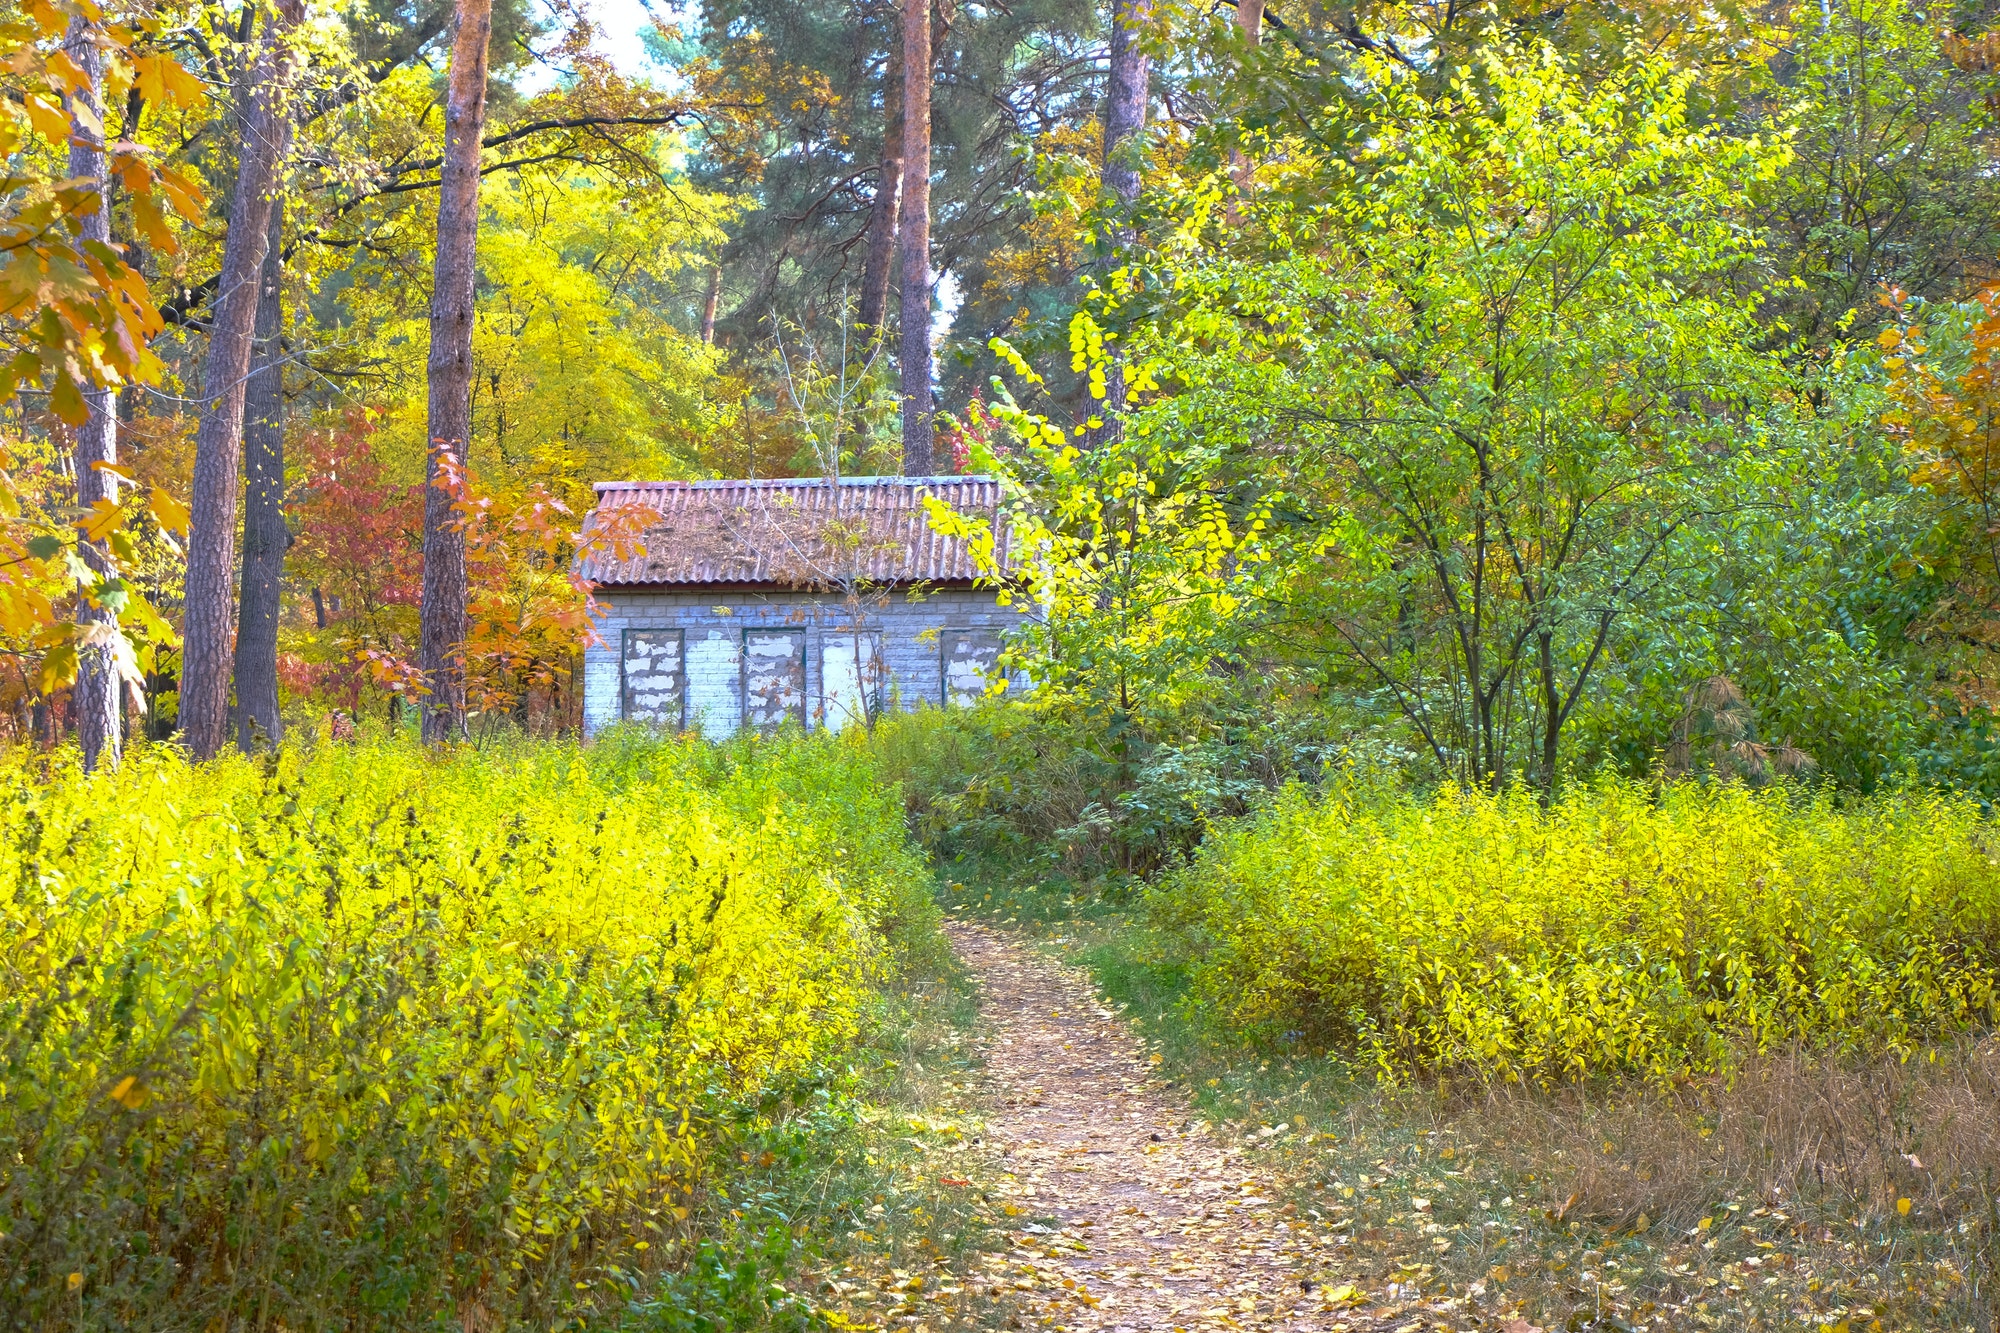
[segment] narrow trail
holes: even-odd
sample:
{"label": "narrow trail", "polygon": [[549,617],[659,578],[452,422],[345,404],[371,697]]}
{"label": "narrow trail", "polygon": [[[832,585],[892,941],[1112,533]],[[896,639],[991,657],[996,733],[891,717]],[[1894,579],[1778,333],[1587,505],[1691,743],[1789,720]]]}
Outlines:
{"label": "narrow trail", "polygon": [[1219,1144],[1183,1097],[1159,1078],[1131,1025],[1105,1007],[1085,975],[1048,958],[1003,931],[955,921],[946,927],[961,958],[979,982],[983,1014],[981,1048],[990,1082],[986,1132],[1008,1199],[1027,1216],[1054,1217],[1058,1227],[1031,1226],[1015,1233],[1015,1250],[1005,1259],[1015,1287],[1050,1326],[1074,1332],[1163,1333],[1173,1329],[1388,1330],[1400,1323],[1379,1318],[1392,1312],[1351,1309],[1356,1293],[1329,1277],[1340,1242],[1334,1233],[1282,1204],[1235,1147]]}

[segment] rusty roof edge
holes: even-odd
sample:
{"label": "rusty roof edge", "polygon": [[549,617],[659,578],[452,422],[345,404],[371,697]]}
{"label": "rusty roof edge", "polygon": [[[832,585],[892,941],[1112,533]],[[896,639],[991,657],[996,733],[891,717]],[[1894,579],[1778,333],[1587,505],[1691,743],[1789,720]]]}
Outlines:
{"label": "rusty roof edge", "polygon": [[[651,482],[615,481],[594,483],[598,499],[586,516],[585,531],[594,530],[611,512],[629,509],[627,501],[656,513],[668,530],[686,533],[705,526],[723,544],[654,559],[648,553],[612,560],[607,552],[580,553],[575,570],[600,587],[695,587],[740,581],[768,586],[810,586],[816,580],[787,577],[790,565],[770,543],[792,546],[795,522],[860,521],[881,547],[864,553],[855,572],[872,584],[1011,582],[1014,548],[1000,479],[985,473],[966,476],[881,477],[821,478],[729,479]],[[996,530],[999,571],[983,572],[963,538],[946,536],[931,525],[924,502],[933,499],[967,516],[984,516]]]}

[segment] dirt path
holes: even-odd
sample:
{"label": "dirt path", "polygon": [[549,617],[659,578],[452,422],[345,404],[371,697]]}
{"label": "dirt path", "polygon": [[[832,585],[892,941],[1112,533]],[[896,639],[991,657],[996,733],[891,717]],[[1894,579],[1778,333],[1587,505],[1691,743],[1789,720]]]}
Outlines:
{"label": "dirt path", "polygon": [[1056,1329],[1148,1332],[1178,1329],[1358,1330],[1397,1327],[1381,1312],[1354,1308],[1359,1295],[1336,1279],[1338,1237],[1279,1202],[1235,1147],[1220,1145],[1179,1094],[1154,1075],[1148,1053],[1128,1023],[1106,1009],[1083,974],[1053,961],[1005,933],[971,923],[949,923],[947,931],[982,989],[983,1051],[991,1084],[987,1134],[1011,1202],[1027,1216],[1057,1219],[1058,1227],[1030,1226],[1016,1233],[1013,1253],[994,1259],[992,1278],[1018,1291]]}

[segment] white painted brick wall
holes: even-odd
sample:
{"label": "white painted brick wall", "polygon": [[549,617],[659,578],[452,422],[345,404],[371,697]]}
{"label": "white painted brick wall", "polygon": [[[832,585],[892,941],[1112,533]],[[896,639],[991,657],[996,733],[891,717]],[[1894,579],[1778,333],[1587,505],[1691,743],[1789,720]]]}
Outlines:
{"label": "white painted brick wall", "polygon": [[[821,664],[823,638],[850,625],[849,611],[840,598],[781,591],[758,593],[600,588],[595,595],[601,611],[596,623],[603,644],[585,650],[584,726],[587,735],[619,720],[621,705],[620,646],[625,628],[685,630],[689,723],[716,740],[733,734],[741,718],[741,641],[744,628],[805,628],[808,716],[819,716],[825,708]],[[998,606],[993,591],[953,588],[912,599],[897,593],[882,606],[864,608],[864,624],[881,631],[888,696],[907,708],[942,704],[944,692],[939,634],[947,627],[981,626],[1006,629],[1024,622],[1019,608]]]}
{"label": "white painted brick wall", "polygon": [[583,716],[585,734],[589,734],[618,720],[620,693],[619,633],[615,630],[607,634],[601,627],[599,632],[605,639],[604,645],[587,647],[585,651],[584,674],[585,691]]}
{"label": "white painted brick wall", "polygon": [[688,722],[711,740],[725,740],[735,732],[740,718],[741,661],[740,632],[731,629],[690,627],[687,632],[688,660]]}

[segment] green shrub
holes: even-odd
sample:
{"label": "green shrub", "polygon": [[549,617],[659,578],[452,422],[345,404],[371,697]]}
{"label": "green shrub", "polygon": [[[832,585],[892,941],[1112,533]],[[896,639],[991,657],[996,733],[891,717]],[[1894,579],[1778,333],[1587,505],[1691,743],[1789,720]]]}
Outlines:
{"label": "green shrub", "polygon": [[1429,799],[1350,782],[1317,799],[1291,789],[1263,813],[1222,830],[1148,895],[1147,914],[1191,968],[1191,1006],[1206,1019],[1262,1041],[1356,1050],[1391,1074],[1463,1070],[1495,1079],[1545,1081],[1600,1072],[1675,1073],[1716,1070],[1741,1046],[1867,1047],[1905,1053],[1936,1036],[1993,1021],[2000,953],[2000,836],[1972,800],[1937,793],[1887,794],[1856,803],[1723,784],[1683,783],[1662,790],[1608,779],[1574,789],[1546,811],[1526,791],[1497,796],[1448,789]]}
{"label": "green shrub", "polygon": [[885,775],[904,786],[915,830],[940,863],[967,877],[1003,879],[1017,885],[1045,879],[1092,887],[1127,885],[1179,861],[1200,841],[1212,820],[1243,814],[1286,780],[1318,781],[1327,766],[1348,757],[1338,718],[1313,714],[1273,714],[1248,708],[1188,710],[1143,726],[1133,717],[1092,715],[1054,697],[949,710],[929,709],[884,717],[871,744]]}
{"label": "green shrub", "polygon": [[858,1028],[891,949],[934,935],[923,864],[903,838],[901,814],[857,746],[804,738],[723,748],[617,734],[589,748],[532,743],[431,756],[410,743],[374,739],[191,768],[172,749],[139,749],[117,773],[90,777],[22,751],[0,754],[0,1042],[0,1322],[9,1327],[376,1327],[551,1325],[623,1303],[649,1274],[694,1283],[719,1252],[703,1229],[720,1139],[778,1103],[809,1100]]}

